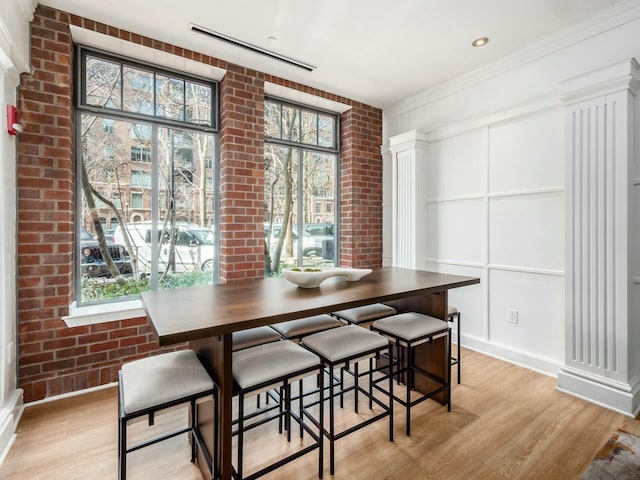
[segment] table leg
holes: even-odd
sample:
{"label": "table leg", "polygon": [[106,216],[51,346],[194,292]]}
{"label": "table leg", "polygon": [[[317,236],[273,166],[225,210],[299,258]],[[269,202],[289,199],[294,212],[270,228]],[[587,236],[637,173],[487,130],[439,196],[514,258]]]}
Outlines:
{"label": "table leg", "polygon": [[[232,334],[226,334],[221,336],[203,339],[190,342],[190,348],[197,352],[199,357],[218,385],[218,408],[217,412],[218,424],[218,443],[217,462],[219,475],[222,480],[231,479],[232,459],[232,410],[233,388],[232,363]],[[214,444],[212,423],[214,415],[212,402],[204,402],[198,408],[198,424],[202,432],[212,432],[204,440],[210,454],[213,454]],[[205,462],[199,462],[199,466],[204,478],[209,478]]]}

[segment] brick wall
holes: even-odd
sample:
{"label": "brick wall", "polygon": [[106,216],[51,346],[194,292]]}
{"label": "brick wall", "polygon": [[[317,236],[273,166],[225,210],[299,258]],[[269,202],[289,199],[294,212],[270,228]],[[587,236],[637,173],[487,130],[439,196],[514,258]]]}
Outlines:
{"label": "brick wall", "polygon": [[381,142],[381,111],[340,97],[227,63],[214,58],[40,5],[33,20],[31,39],[32,73],[22,75],[18,106],[25,132],[18,137],[18,379],[26,402],[116,381],[121,363],[159,351],[150,324],[143,318],[68,328],[61,317],[68,314],[68,306],[73,299],[74,207],[75,200],[73,141],[73,48],[68,28],[71,24],[222,68],[228,72],[221,83],[220,184],[221,247],[220,262],[221,282],[263,277],[263,110],[265,80],[354,106],[342,117],[341,196],[341,264],[379,268],[382,254],[382,162],[379,149]]}
{"label": "brick wall", "polygon": [[220,281],[228,281],[260,278],[264,277],[264,177],[262,173],[264,162],[263,146],[264,142],[264,79],[261,73],[230,64],[221,84],[220,181]]}
{"label": "brick wall", "polygon": [[382,112],[365,105],[355,103],[353,107],[342,115],[341,125],[340,206],[341,210],[340,229],[340,265],[364,268],[380,268],[382,264],[382,167],[380,149],[382,142]]}

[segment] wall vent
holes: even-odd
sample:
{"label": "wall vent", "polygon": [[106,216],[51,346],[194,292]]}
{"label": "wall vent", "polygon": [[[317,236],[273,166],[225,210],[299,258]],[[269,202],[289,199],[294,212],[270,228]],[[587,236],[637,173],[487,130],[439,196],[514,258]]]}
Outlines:
{"label": "wall vent", "polygon": [[316,69],[316,67],[311,65],[260,47],[203,27],[194,24],[190,24],[190,30],[192,31],[230,44],[253,52],[294,66],[310,72]]}

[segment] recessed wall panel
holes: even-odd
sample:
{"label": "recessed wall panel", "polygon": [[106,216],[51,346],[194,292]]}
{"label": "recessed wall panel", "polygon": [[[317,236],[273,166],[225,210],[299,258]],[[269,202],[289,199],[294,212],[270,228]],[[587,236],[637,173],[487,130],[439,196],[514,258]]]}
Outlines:
{"label": "recessed wall panel", "polygon": [[564,248],[565,228],[564,197],[563,193],[552,193],[548,194],[522,195],[489,198],[489,263],[508,266],[564,271]]}
{"label": "recessed wall panel", "polygon": [[463,200],[459,201],[441,202],[428,203],[427,208],[427,258],[461,262],[473,262],[478,263],[484,261],[485,241],[485,215],[484,200]]}
{"label": "recessed wall panel", "polygon": [[486,190],[486,128],[468,133],[430,143],[428,147],[427,162],[427,198],[435,199],[485,194]]}
{"label": "recessed wall panel", "polygon": [[[558,276],[496,270],[491,270],[489,274],[489,335],[491,341],[509,348],[560,362],[564,362],[564,276]],[[509,310],[516,312],[517,323],[510,323]]]}
{"label": "recessed wall panel", "polygon": [[558,108],[490,127],[489,132],[489,193],[506,192],[544,188],[564,187],[564,118],[562,110]]}
{"label": "recessed wall panel", "polygon": [[[485,273],[487,271],[481,267],[474,267],[454,265],[437,264],[437,271],[439,272],[480,278],[480,284],[476,284],[459,288],[452,289],[448,291],[448,296],[449,304],[456,306],[461,313],[461,336],[471,336],[480,339],[486,340],[485,334],[486,314],[486,297],[487,285]],[[464,345],[464,338],[462,341]]]}

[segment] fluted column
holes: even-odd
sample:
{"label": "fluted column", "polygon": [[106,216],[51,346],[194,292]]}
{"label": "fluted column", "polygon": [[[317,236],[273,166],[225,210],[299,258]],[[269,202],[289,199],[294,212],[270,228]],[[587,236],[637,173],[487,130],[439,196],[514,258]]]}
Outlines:
{"label": "fluted column", "polygon": [[425,269],[426,223],[427,216],[426,209],[426,171],[427,147],[426,134],[415,130],[389,138],[389,148],[392,158],[392,266],[419,269]]}
{"label": "fluted column", "polygon": [[637,347],[640,341],[638,327],[638,306],[633,302],[634,276],[638,274],[634,251],[640,248],[634,224],[640,205],[634,205],[634,178],[637,168],[634,140],[636,136],[636,98],[640,70],[635,60],[631,59],[563,82],[566,117],[566,203],[567,207],[566,242],[566,285],[565,364],[558,375],[558,388],[629,415],[636,415],[640,402]]}

